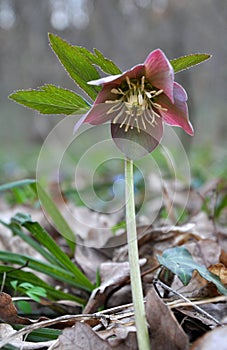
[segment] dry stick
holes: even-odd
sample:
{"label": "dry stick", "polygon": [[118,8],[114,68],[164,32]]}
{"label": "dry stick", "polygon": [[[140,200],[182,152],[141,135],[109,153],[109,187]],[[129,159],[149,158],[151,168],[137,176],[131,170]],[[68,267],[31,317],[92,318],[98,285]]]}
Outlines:
{"label": "dry stick", "polygon": [[178,292],[174,290],[170,287],[165,284],[159,280],[157,280],[153,282],[155,283],[153,284],[158,284],[165,289],[169,291],[170,291],[184,300],[191,306],[195,309],[200,313],[206,317],[214,321],[216,324],[221,325],[223,325],[218,320],[201,308],[193,303],[193,302],[188,299]]}
{"label": "dry stick", "polygon": [[108,315],[98,314],[81,314],[77,315],[66,315],[55,318],[56,319],[47,320],[35,323],[31,325],[25,327],[21,329],[5,339],[1,341],[0,342],[0,348],[1,348],[5,345],[11,342],[20,335],[24,335],[33,331],[34,330],[45,327],[51,326],[55,324],[60,322],[79,321],[84,321],[92,319],[97,319],[101,321],[102,321],[104,317],[108,322],[113,319],[112,318],[112,317]]}

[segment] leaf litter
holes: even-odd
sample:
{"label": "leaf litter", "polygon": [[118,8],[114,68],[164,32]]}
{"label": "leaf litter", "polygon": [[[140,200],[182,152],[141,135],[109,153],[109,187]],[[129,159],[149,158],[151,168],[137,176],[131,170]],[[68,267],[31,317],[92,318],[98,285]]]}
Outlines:
{"label": "leaf litter", "polygon": [[[149,326],[151,346],[154,350],[184,349],[200,350],[211,349],[218,345],[219,349],[225,349],[226,339],[226,330],[227,298],[207,276],[214,275],[222,283],[223,288],[227,288],[227,242],[226,207],[223,203],[225,195],[226,184],[221,179],[204,184],[199,190],[190,189],[189,198],[185,211],[188,217],[180,224],[172,224],[172,215],[166,220],[160,216],[163,209],[168,209],[168,196],[171,196],[171,182],[166,181],[167,190],[165,197],[164,206],[157,219],[150,224],[148,214],[138,218],[138,241],[145,299],[147,319]],[[62,349],[73,350],[76,346],[80,349],[137,349],[136,333],[133,308],[131,302],[130,281],[125,230],[121,229],[113,235],[112,227],[120,222],[123,216],[122,212],[112,215],[97,214],[86,208],[76,207],[73,203],[68,203],[80,218],[91,218],[93,228],[85,230],[83,226],[78,227],[79,244],[76,249],[73,261],[85,274],[97,286],[87,299],[85,307],[77,310],[77,315],[71,312],[76,309],[65,302],[64,315],[56,313],[50,317],[46,316],[46,311],[41,302],[37,304],[38,318],[33,315],[29,318],[19,315],[10,295],[1,290],[0,299],[1,311],[0,346],[10,343],[14,346],[29,349],[41,348],[52,350]],[[165,256],[165,251],[173,247],[188,249],[196,267],[190,270],[191,276],[184,285],[176,272],[168,268],[168,263],[162,265],[158,258]],[[17,212],[29,213],[49,231],[56,241],[62,244],[62,237],[44,220],[40,210],[21,205],[14,206],[13,210],[1,199],[1,221],[7,221]],[[61,335],[52,340],[31,342],[22,337],[42,327],[62,330]],[[12,245],[9,241],[13,242],[13,251],[21,250],[20,245],[31,249],[21,238],[14,236],[6,227],[1,226],[2,250],[12,250]],[[183,203],[185,194],[184,186],[178,186],[174,204],[179,207]],[[46,300],[46,308],[56,305],[55,300]],[[204,266],[205,276],[200,275],[196,266]],[[152,200],[147,203],[146,213],[153,210]],[[219,196],[213,197],[220,183],[223,192],[219,191]],[[11,327],[21,324],[21,329],[17,331]],[[105,235],[101,237],[100,224],[105,231]],[[33,251],[27,251],[28,255],[37,254]],[[8,300],[8,305],[4,306],[4,298]],[[48,279],[48,283],[55,283],[53,279]],[[14,238],[21,240],[15,244]],[[60,288],[68,288],[63,283]],[[8,326],[9,333],[4,333]]]}

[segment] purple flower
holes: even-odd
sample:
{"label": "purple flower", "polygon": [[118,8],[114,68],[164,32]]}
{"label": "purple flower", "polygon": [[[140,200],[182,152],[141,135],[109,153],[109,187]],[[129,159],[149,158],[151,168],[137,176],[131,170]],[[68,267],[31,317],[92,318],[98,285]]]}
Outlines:
{"label": "purple flower", "polygon": [[121,74],[106,77],[96,80],[88,82],[88,84],[95,85],[101,85],[102,87],[91,109],[77,124],[76,128],[83,123],[89,123],[93,125],[98,125],[110,121],[113,140],[123,153],[130,159],[136,159],[141,157],[154,150],[160,142],[163,134],[163,123],[183,128],[186,133],[193,136],[193,128],[188,118],[187,95],[182,86],[174,81],[174,71],[169,61],[163,52],[159,48],[150,53],[143,64],[139,64]]}

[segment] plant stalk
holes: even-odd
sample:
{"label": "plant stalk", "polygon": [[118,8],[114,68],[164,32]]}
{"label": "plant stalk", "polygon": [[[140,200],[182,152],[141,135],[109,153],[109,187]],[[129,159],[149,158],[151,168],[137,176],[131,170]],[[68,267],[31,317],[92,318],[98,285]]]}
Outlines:
{"label": "plant stalk", "polygon": [[137,332],[137,338],[139,350],[150,350],[150,343],[145,313],[145,308],[143,300],[143,296],[142,285],[139,262],[139,257],[137,239],[135,211],[134,189],[133,168],[133,161],[126,158],[125,161],[125,186],[126,208],[126,221],[127,233],[128,251],[130,271],[131,285],[132,295],[132,299],[134,307],[135,317],[135,321]]}

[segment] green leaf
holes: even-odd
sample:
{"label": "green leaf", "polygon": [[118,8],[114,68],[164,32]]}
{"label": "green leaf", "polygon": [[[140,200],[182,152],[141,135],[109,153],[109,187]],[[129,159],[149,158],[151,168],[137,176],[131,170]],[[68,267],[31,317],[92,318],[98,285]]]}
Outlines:
{"label": "green leaf", "polygon": [[31,314],[32,312],[32,308],[30,304],[26,301],[22,300],[18,301],[17,300],[16,304],[19,309],[25,314]]}
{"label": "green leaf", "polygon": [[190,253],[186,248],[182,247],[176,247],[165,250],[162,256],[157,256],[160,263],[167,268],[177,275],[184,285],[187,285],[191,279],[194,270],[197,270],[200,275],[205,279],[215,284],[218,289],[223,295],[227,295],[227,290],[220,281],[219,277],[207,270],[206,267],[198,264],[194,261]]}
{"label": "green leaf", "polygon": [[[11,229],[14,234],[17,234],[35,249],[41,254],[53,265],[63,268],[67,271],[71,271],[78,280],[83,284],[85,288],[91,290],[95,287],[93,285],[88,279],[80,270],[61,249],[55,242],[45,229],[37,222],[33,222],[30,216],[26,214],[22,213],[17,213],[11,220],[11,224],[6,224],[4,225]],[[19,225],[26,228],[30,233],[32,233],[36,241],[32,238],[23,233],[20,229]],[[1,220],[0,222],[4,224]]]}
{"label": "green leaf", "polygon": [[1,219],[0,222],[1,223],[8,228],[11,229],[14,235],[18,235],[20,237],[27,243],[43,256],[46,260],[53,264],[57,264],[57,266],[59,262],[58,261],[55,257],[44,248],[43,248],[41,244],[25,233],[23,231],[17,223],[17,215],[13,218],[11,218],[11,223],[9,224],[4,223]]}
{"label": "green leaf", "polygon": [[28,216],[27,219],[23,219],[22,226],[26,228],[27,230],[33,234],[33,235],[37,240],[41,244],[46,247],[47,250],[58,260],[58,264],[62,267],[70,271],[76,276],[82,280],[85,285],[89,285],[87,286],[92,289],[93,285],[74,263],[69,259],[68,255],[66,255],[47,232],[47,231],[42,228],[38,222],[36,222],[32,221]]}
{"label": "green leaf", "polygon": [[115,64],[112,60],[106,58],[98,49],[94,48],[94,54],[85,48],[83,47],[76,47],[78,51],[79,51],[92,63],[96,65],[104,72],[111,75],[121,74],[122,72]]}
{"label": "green leaf", "polygon": [[16,269],[11,266],[0,265],[0,278],[4,271],[6,274],[6,285],[10,286],[15,285],[14,282],[18,282],[16,286],[19,291],[20,288],[21,287],[17,285],[25,282],[30,281],[31,284],[42,287],[46,290],[48,299],[53,300],[71,300],[76,301],[81,304],[85,304],[85,300],[74,295],[57,290],[49,284],[48,284],[35,275],[34,273],[26,271]]}
{"label": "green leaf", "polygon": [[21,180],[0,185],[0,192],[13,189],[13,188],[17,187],[24,186],[36,183],[36,180],[34,179],[24,179],[22,180]]}
{"label": "green leaf", "polygon": [[212,56],[208,54],[191,54],[189,55],[181,56],[181,57],[171,60],[170,61],[170,62],[173,67],[175,73],[182,71],[191,67],[197,65],[210,58]]}
{"label": "green leaf", "polygon": [[61,88],[50,84],[48,84],[38,88],[37,90],[20,90],[10,95],[9,98],[25,106],[36,110],[43,114],[63,114],[67,115],[74,114],[82,114],[88,111],[91,105],[84,99],[80,96],[70,90]]}
{"label": "green leaf", "polygon": [[67,241],[68,244],[72,251],[73,253],[75,250],[75,235],[74,233],[62,215],[52,199],[42,187],[38,182],[37,184],[37,188],[39,199],[42,205],[46,211],[53,221],[54,224],[58,230]]}
{"label": "green leaf", "polygon": [[[26,340],[32,342],[42,342],[55,339],[60,335],[62,331],[60,330],[48,328],[39,328],[39,329],[29,332],[26,337]],[[18,325],[14,325],[14,329],[19,330],[25,326]],[[19,348],[15,349],[18,350],[18,349]]]}
{"label": "green leaf", "polygon": [[13,253],[6,251],[0,251],[0,261],[15,264],[22,265],[27,265],[31,269],[38,271],[44,274],[52,277],[58,280],[66,283],[70,285],[90,292],[94,287],[91,282],[84,278],[56,265],[51,264],[40,261],[29,256]]}
{"label": "green leaf", "polygon": [[51,46],[53,50],[64,67],[70,76],[80,87],[86,93],[94,100],[96,98],[97,94],[100,90],[100,87],[92,86],[87,84],[88,81],[94,80],[99,78],[99,74],[93,65],[81,51],[80,47],[73,46],[59,37],[53,34],[49,34],[49,38]]}

